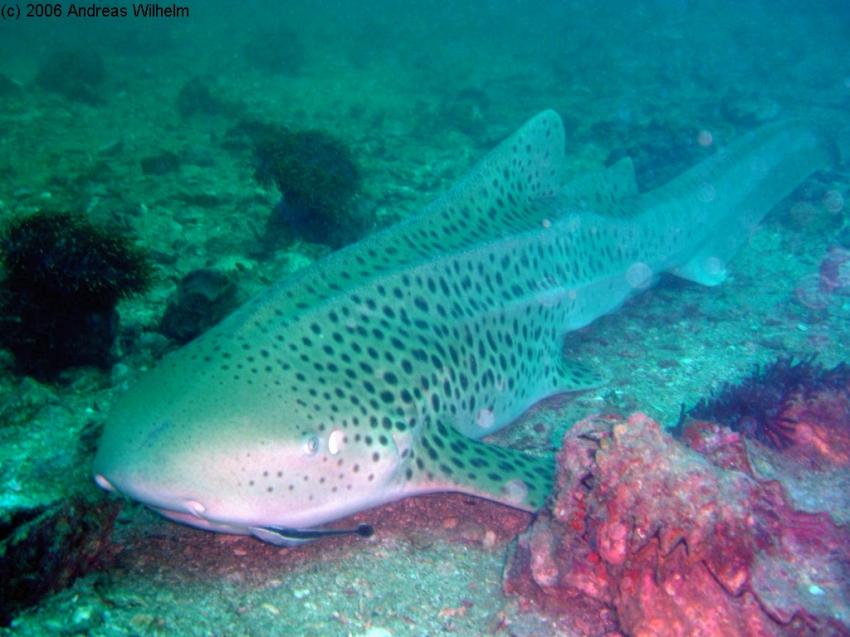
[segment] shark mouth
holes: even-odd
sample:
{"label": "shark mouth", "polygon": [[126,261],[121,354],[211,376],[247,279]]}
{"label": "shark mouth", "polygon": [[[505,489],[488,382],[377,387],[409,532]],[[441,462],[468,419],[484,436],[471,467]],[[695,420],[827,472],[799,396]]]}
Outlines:
{"label": "shark mouth", "polygon": [[226,523],[211,521],[196,514],[149,505],[147,506],[162,516],[170,520],[190,526],[215,532],[244,535],[251,533],[247,528]]}
{"label": "shark mouth", "polygon": [[[186,510],[177,510],[147,502],[148,507],[167,519],[186,525],[214,532],[241,535],[251,535],[264,542],[279,546],[295,546],[322,538],[352,535],[367,538],[373,536],[374,530],[370,524],[360,524],[354,528],[338,529],[248,526],[240,526],[224,522],[215,521],[204,517],[205,506],[197,501],[188,499],[181,502]],[[111,481],[101,474],[95,474],[95,481],[101,488],[114,493],[124,492],[115,487]],[[144,494],[126,494],[143,502],[145,498]]]}
{"label": "shark mouth", "polygon": [[360,524],[355,528],[336,529],[308,528],[304,529],[285,527],[240,526],[212,521],[201,517],[196,514],[172,510],[159,507],[150,507],[167,519],[180,523],[209,531],[242,535],[251,535],[264,542],[278,546],[295,546],[326,537],[334,537],[348,535],[355,535],[366,538],[373,536],[374,530],[370,524]]}

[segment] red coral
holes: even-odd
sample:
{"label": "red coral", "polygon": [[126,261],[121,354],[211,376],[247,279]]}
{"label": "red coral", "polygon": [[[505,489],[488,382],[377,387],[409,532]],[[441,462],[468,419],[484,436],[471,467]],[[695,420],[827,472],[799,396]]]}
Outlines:
{"label": "red coral", "polygon": [[[812,355],[795,361],[793,357],[781,357],[762,367],[757,365],[751,375],[736,383],[726,383],[719,392],[701,400],[691,409],[684,411],[675,431],[680,431],[683,424],[692,419],[716,422],[729,427],[733,430],[772,449],[782,451],[787,449],[795,444],[797,423],[792,414],[784,413],[792,402],[801,400],[808,401],[819,393],[830,393],[850,395],[850,364],[841,363],[832,368],[823,368]],[[833,417],[824,422],[839,424],[846,428],[850,426],[846,410],[843,422]]]}
{"label": "red coral", "polygon": [[846,390],[832,390],[826,389],[807,397],[797,395],[785,405],[780,417],[786,422],[793,423],[792,445],[787,452],[813,469],[850,465],[850,397]]}
{"label": "red coral", "polygon": [[726,469],[735,469],[752,475],[752,470],[747,453],[746,445],[741,434],[709,421],[692,421],[688,425],[682,436],[685,443],[720,467]]}
{"label": "red coral", "polygon": [[840,246],[833,246],[829,250],[821,263],[819,271],[819,286],[822,293],[829,294],[835,294],[846,295],[850,294],[850,251]]}
{"label": "red coral", "polygon": [[553,503],[519,541],[506,570],[505,592],[516,594],[526,606],[535,604],[556,615],[564,630],[599,636],[617,631],[631,635],[850,635],[846,622],[850,621],[850,531],[835,525],[828,515],[797,512],[787,501],[780,483],[755,479],[740,435],[706,422],[685,433],[692,450],[663,432],[654,421],[638,413],[625,421],[586,419],[567,432],[559,459],[557,490]]}

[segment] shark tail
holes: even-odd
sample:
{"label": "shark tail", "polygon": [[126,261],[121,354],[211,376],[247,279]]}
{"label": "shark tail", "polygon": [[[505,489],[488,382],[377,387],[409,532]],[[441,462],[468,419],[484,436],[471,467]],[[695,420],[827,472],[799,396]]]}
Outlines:
{"label": "shark tail", "polygon": [[[720,284],[726,278],[726,264],[746,242],[764,216],[813,173],[833,165],[836,158],[835,141],[825,136],[818,126],[795,120],[768,125],[751,132],[654,192],[648,201],[655,217],[646,220],[650,227],[668,227],[671,232],[667,242],[679,246],[667,268],[677,276],[709,286]],[[845,144],[844,152],[850,150],[850,144]],[[676,202],[675,209],[669,202]]]}

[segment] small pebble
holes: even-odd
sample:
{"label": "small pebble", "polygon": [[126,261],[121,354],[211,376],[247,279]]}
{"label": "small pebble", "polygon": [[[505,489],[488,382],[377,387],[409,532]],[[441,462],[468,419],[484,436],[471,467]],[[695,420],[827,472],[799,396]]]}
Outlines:
{"label": "small pebble", "polygon": [[111,372],[111,378],[114,384],[126,378],[130,372],[130,368],[125,364],[121,363],[117,363],[112,367]]}
{"label": "small pebble", "polygon": [[496,543],[497,537],[494,531],[490,530],[487,530],[484,535],[482,542],[483,548],[490,549],[494,547]]}
{"label": "small pebble", "polygon": [[618,422],[613,428],[612,432],[615,440],[619,441],[628,431],[628,427],[624,424]]}
{"label": "small pebble", "polygon": [[91,606],[81,606],[75,610],[72,620],[72,623],[76,625],[87,623],[91,620],[93,609]]}
{"label": "small pebble", "polygon": [[356,635],[356,637],[393,637],[393,635],[390,631],[385,628],[381,627],[371,627],[364,633]]}

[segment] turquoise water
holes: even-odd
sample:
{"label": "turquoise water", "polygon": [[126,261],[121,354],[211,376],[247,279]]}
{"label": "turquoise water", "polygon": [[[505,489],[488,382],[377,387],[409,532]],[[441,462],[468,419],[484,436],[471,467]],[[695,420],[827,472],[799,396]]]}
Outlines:
{"label": "turquoise water", "polygon": [[[24,269],[28,288],[23,293],[6,256],[3,296],[4,345],[0,377],[0,517],[9,585],[2,619],[9,634],[400,635],[556,634],[549,620],[521,611],[501,590],[501,571],[510,542],[530,517],[459,495],[391,505],[365,518],[378,531],[372,539],[346,538],[294,548],[275,548],[248,538],[202,532],[167,522],[144,508],[103,494],[91,481],[91,465],[108,409],[146,368],[260,291],[348,244],[415,215],[533,115],[551,108],[562,118],[566,135],[565,181],[632,157],[639,192],[651,191],[760,125],[793,118],[826,122],[827,136],[846,144],[850,98],[850,13],[845,2],[658,2],[635,3],[529,2],[190,2],[156,18],[137,16],[127,3],[127,15],[87,17],[107,5],[8,5],[0,27],[0,218],[7,229],[32,215],[69,212],[127,242],[147,256],[150,281],[132,290],[104,265],[95,274],[118,286],[113,302],[80,308],[83,273],[46,294],[35,272],[74,274],[92,265],[81,238],[71,262],[39,256]],[[606,372],[603,386],[546,400],[487,441],[533,452],[552,451],[569,425],[593,413],[642,411],[672,428],[682,408],[780,355],[816,356],[828,367],[847,359],[850,278],[841,250],[850,250],[847,164],[814,175],[772,209],[732,261],[724,284],[709,288],[669,278],[564,340],[565,353]],[[23,560],[29,537],[56,542]],[[280,160],[285,151],[301,158],[293,165]],[[824,285],[824,266],[838,276]]]}

